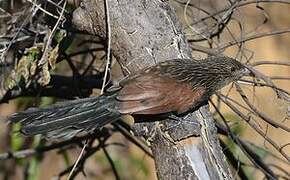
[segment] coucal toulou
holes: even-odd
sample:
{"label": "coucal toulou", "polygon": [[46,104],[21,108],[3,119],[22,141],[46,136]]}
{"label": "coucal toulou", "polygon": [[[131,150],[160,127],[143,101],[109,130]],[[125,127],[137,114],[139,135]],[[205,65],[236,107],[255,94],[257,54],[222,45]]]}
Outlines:
{"label": "coucal toulou", "polygon": [[178,114],[185,113],[195,108],[203,102],[207,101],[210,96],[216,91],[233,81],[240,79],[241,77],[250,73],[248,69],[238,61],[228,57],[210,57],[202,60],[184,59],[177,59],[161,62],[154,66],[146,68],[135,74],[132,74],[119,82],[119,87],[114,87],[112,91],[108,92],[101,96],[61,102],[46,108],[30,108],[23,112],[14,113],[10,118],[11,122],[15,123],[20,122],[21,126],[21,132],[26,135],[31,135],[42,134],[49,138],[69,138],[83,131],[91,131],[119,119],[122,114],[143,115],[157,115],[171,112]]}

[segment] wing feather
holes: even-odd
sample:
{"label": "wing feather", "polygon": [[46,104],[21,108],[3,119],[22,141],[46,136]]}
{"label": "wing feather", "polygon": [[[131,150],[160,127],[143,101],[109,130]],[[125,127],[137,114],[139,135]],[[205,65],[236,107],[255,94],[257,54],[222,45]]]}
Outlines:
{"label": "wing feather", "polygon": [[123,82],[123,87],[118,94],[117,99],[118,100],[117,107],[120,113],[127,114],[158,114],[163,113],[172,112],[182,113],[187,111],[193,107],[201,98],[204,93],[204,88],[193,89],[189,84],[172,79],[172,78],[156,76],[156,74],[152,74],[147,73],[140,76],[135,77],[129,81]]}

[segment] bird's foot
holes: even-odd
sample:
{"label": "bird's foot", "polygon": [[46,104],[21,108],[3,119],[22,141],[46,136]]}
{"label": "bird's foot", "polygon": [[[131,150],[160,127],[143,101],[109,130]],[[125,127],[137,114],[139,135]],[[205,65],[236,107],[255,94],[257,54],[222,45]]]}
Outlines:
{"label": "bird's foot", "polygon": [[198,125],[199,125],[197,122],[186,120],[187,119],[183,117],[179,117],[174,115],[170,115],[169,117],[168,115],[168,119],[177,122],[173,124],[175,125],[169,126],[170,127],[166,128],[166,131],[170,130],[181,125],[182,124]]}

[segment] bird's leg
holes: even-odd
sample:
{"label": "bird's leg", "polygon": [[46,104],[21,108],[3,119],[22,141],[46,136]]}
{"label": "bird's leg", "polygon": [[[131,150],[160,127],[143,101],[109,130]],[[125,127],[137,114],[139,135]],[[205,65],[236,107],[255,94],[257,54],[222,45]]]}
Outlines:
{"label": "bird's leg", "polygon": [[167,131],[176,127],[183,123],[187,123],[191,125],[198,125],[198,123],[193,121],[189,121],[187,120],[183,117],[179,117],[174,115],[170,115],[169,117],[168,115],[168,119],[178,122],[176,123],[175,124],[171,126],[166,129]]}
{"label": "bird's leg", "polygon": [[[160,134],[161,136],[168,141],[175,145],[176,145],[176,143],[173,138],[172,138],[168,132],[168,129],[162,130],[161,131],[161,127],[159,128]],[[155,128],[157,128],[156,126]]]}
{"label": "bird's leg", "polygon": [[164,125],[157,121],[158,122],[152,123],[153,122],[147,123],[148,122],[137,123],[133,124],[132,128],[134,132],[134,134],[141,137],[142,136],[143,136],[148,144],[149,146],[151,142],[155,141],[155,139],[157,136],[161,136],[168,141],[174,144],[176,144],[174,140],[166,131],[162,130],[162,126]]}

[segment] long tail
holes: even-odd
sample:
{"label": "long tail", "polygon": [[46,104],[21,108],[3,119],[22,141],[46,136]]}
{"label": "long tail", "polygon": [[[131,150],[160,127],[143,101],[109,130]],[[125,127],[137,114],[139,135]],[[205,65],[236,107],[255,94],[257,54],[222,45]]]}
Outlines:
{"label": "long tail", "polygon": [[102,96],[98,97],[92,97],[76,100],[62,102],[45,108],[30,108],[25,111],[14,114],[9,118],[11,122],[15,123],[20,122],[21,126],[21,133],[29,136],[39,134],[41,134],[51,139],[66,139],[70,138],[74,136],[78,133],[84,131],[91,131],[97,128],[99,128],[111,122],[115,121],[120,118],[120,114],[115,108],[115,103],[116,101],[114,96]]}

